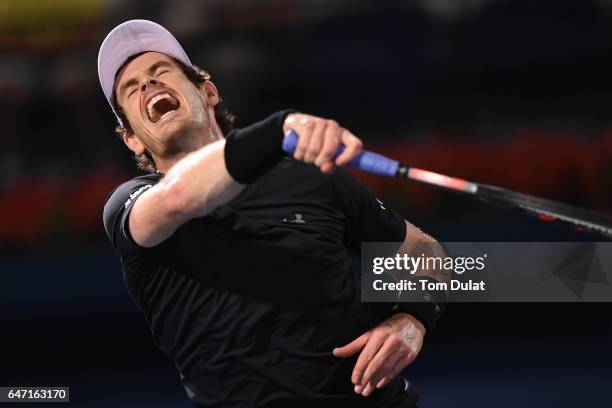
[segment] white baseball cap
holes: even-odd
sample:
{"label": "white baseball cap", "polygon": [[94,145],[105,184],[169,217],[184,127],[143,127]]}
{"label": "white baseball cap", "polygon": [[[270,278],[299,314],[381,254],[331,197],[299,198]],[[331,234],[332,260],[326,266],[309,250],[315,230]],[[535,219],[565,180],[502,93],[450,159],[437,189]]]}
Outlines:
{"label": "white baseball cap", "polygon": [[123,125],[112,104],[112,100],[115,78],[118,71],[128,58],[138,53],[150,51],[159,52],[174,57],[188,66],[192,65],[187,55],[177,40],[167,29],[152,21],[138,19],[127,21],[115,27],[106,37],[100,47],[97,61],[99,78],[102,89],[118,120]]}

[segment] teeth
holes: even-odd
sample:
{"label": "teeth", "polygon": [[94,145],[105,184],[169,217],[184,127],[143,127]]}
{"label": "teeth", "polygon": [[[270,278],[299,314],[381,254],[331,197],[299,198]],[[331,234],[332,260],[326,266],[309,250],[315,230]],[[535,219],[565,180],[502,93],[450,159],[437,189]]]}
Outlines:
{"label": "teeth", "polygon": [[147,110],[150,120],[153,116],[153,105],[160,100],[166,98],[170,98],[171,96],[167,93],[163,93],[156,96],[149,101],[147,105]]}

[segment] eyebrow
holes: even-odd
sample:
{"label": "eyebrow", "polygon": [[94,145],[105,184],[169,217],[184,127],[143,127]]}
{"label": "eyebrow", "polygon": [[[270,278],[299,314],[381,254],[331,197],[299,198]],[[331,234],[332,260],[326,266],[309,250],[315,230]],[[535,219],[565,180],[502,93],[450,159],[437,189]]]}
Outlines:
{"label": "eyebrow", "polygon": [[[157,69],[163,66],[172,68],[172,64],[170,62],[166,61],[159,61],[151,65],[147,70],[149,74],[153,74]],[[120,86],[119,90],[119,94],[123,94],[126,90],[128,88],[134,85],[138,85],[138,80],[135,78],[131,78],[126,82],[122,85]]]}

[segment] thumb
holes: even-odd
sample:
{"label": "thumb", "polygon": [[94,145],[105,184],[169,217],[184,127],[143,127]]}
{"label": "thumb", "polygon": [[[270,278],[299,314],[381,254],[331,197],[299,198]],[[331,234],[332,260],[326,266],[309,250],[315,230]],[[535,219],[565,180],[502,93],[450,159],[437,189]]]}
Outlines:
{"label": "thumb", "polygon": [[359,337],[348,344],[342,347],[336,348],[333,351],[333,355],[337,357],[343,357],[341,358],[349,357],[361,351],[366,344],[370,335],[369,331]]}

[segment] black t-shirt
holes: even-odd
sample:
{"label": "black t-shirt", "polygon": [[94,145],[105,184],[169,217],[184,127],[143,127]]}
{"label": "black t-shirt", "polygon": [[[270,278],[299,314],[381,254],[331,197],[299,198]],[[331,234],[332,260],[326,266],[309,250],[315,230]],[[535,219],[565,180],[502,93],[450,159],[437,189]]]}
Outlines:
{"label": "black t-shirt", "polygon": [[351,251],[358,252],[361,241],[404,241],[406,230],[403,218],[386,206],[382,206],[368,189],[347,172],[339,168],[331,175],[322,174],[315,166],[285,158],[231,201],[209,215],[188,221],[163,243],[148,249],[139,247],[131,238],[128,226],[129,212],[140,194],[162,179],[159,173],[134,178],[114,190],[104,207],[104,223],[108,236],[120,255],[127,289],[149,324],[155,342],[177,365],[188,394],[193,401],[206,406],[243,407],[293,404],[306,401],[324,406],[380,406],[384,401],[403,399],[403,384],[400,378],[368,398],[355,395],[350,377],[357,358],[340,359],[332,355],[333,348],[344,345],[379,323],[381,319],[369,305],[361,302],[358,276],[352,272]]}

